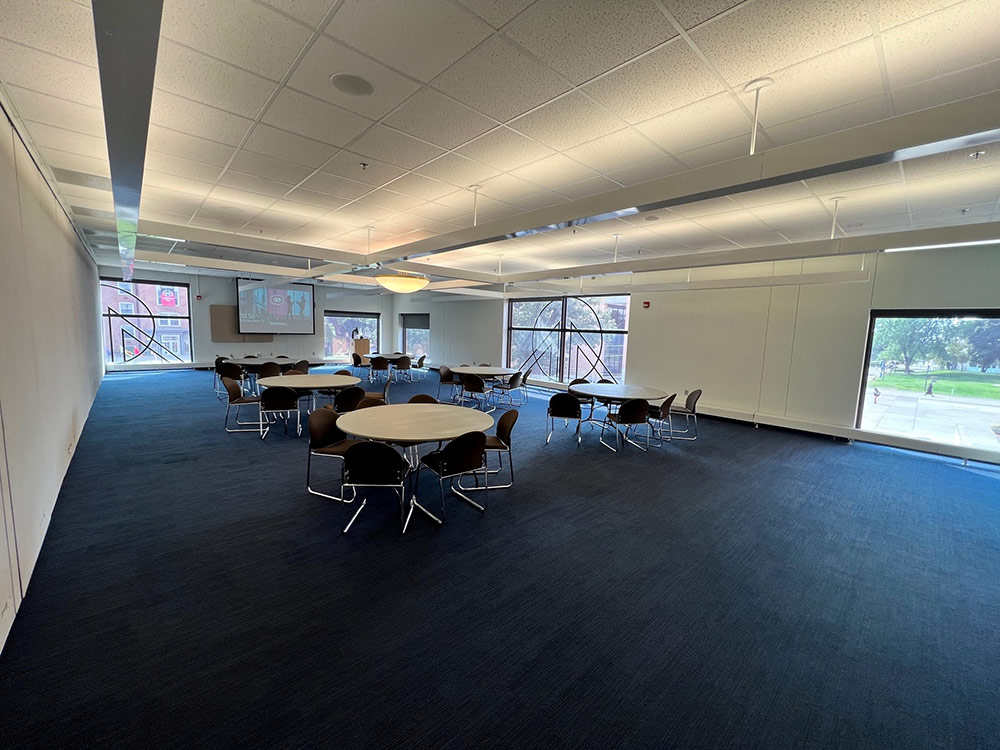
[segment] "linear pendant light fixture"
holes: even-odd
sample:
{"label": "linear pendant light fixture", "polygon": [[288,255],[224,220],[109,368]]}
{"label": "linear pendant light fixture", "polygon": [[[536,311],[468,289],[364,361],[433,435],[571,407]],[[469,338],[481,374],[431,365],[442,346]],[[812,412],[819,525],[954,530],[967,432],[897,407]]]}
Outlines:
{"label": "linear pendant light fixture", "polygon": [[985,240],[938,244],[890,248],[886,248],[882,251],[888,253],[938,249],[978,246],[1000,244],[1000,239]]}

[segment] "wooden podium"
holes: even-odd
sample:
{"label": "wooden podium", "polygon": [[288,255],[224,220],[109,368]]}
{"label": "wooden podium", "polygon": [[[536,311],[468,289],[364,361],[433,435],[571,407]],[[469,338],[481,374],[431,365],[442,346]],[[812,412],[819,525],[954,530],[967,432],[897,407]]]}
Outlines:
{"label": "wooden podium", "polygon": [[366,338],[352,339],[352,345],[351,354],[357,354],[363,357],[367,356],[370,352],[370,340]]}

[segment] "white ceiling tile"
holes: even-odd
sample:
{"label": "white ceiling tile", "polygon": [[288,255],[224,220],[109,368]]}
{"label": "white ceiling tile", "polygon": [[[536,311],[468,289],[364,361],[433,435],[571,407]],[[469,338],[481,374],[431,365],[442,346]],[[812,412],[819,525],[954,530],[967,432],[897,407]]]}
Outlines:
{"label": "white ceiling tile", "polygon": [[909,208],[918,211],[947,207],[959,208],[991,201],[996,205],[1000,197],[1000,169],[980,169],[952,174],[942,175],[907,181],[906,190]]}
{"label": "white ceiling tile", "polygon": [[849,128],[878,121],[893,116],[884,96],[879,96],[836,107],[792,121],[770,126],[764,129],[768,137],[777,145],[784,145]]}
{"label": "white ceiling tile", "polygon": [[[311,36],[310,30],[265,6],[240,0],[167,0],[163,5],[160,33],[162,38],[170,39],[275,81],[281,80],[296,57]],[[255,43],[251,40],[266,40],[266,43]]]}
{"label": "white ceiling tile", "polygon": [[659,159],[664,156],[663,152],[638,132],[630,128],[626,128],[566,150],[566,155],[600,172],[606,173]]}
{"label": "white ceiling tile", "polygon": [[5,84],[18,86],[94,107],[102,106],[99,74],[97,68],[78,63],[0,38],[0,78]]}
{"label": "white ceiling tile", "polygon": [[385,124],[414,136],[447,148],[454,148],[497,126],[494,121],[443,95],[436,90],[424,87],[405,102],[384,120]]}
{"label": "white ceiling tile", "polygon": [[747,155],[749,151],[749,135],[729,139],[691,150],[678,153],[677,158],[691,168],[696,168],[721,162]]}
{"label": "white ceiling tile", "polygon": [[903,162],[903,168],[907,180],[917,180],[929,177],[935,177],[975,170],[997,170],[1000,166],[1000,148],[979,149],[975,152],[986,151],[979,159],[970,158],[973,149],[967,148],[908,160]]}
{"label": "white ceiling tile", "polygon": [[512,171],[512,174],[542,187],[555,190],[562,186],[596,176],[593,170],[561,154],[556,154]]}
{"label": "white ceiling tile", "polygon": [[346,0],[326,30],[327,34],[398,70],[404,71],[424,82],[428,82],[493,32],[492,28],[474,15],[444,0]]}
{"label": "white ceiling tile", "polygon": [[[882,185],[850,191],[843,191],[837,212],[840,223],[844,224],[860,220],[867,221],[874,217],[908,212],[906,193],[901,183]],[[819,196],[832,214],[833,208],[832,194],[824,194]]]}
{"label": "white ceiling tile", "polygon": [[176,225],[185,225],[190,218],[190,214],[180,214],[159,208],[153,205],[147,205],[147,201],[144,196],[140,208],[140,219],[144,220]]}
{"label": "white ceiling tile", "polygon": [[453,153],[449,153],[434,161],[421,167],[418,172],[428,177],[452,184],[458,187],[465,187],[482,181],[498,174],[498,170],[484,164],[470,160]]}
{"label": "white ceiling tile", "polygon": [[206,203],[211,203],[222,202],[240,205],[248,210],[252,208],[259,209],[264,209],[274,203],[274,199],[267,196],[222,186],[216,186],[212,190]]}
{"label": "white ceiling tile", "polygon": [[[393,209],[366,202],[366,200],[359,200],[351,203],[344,208],[349,211],[365,219],[365,224],[369,224],[376,220],[387,218],[399,212],[397,209]],[[373,240],[377,235],[373,234]]]}
{"label": "white ceiling tile", "polygon": [[311,170],[307,167],[246,150],[240,150],[234,158],[230,168],[236,171],[265,178],[270,180],[294,185],[299,183],[309,175]]}
{"label": "white ceiling tile", "polygon": [[745,135],[746,149],[748,154],[751,122],[742,109],[737,105],[729,94],[720,94],[637,125],[637,129],[669,153],[676,154],[736,137]]}
{"label": "white ceiling tile", "polygon": [[59,168],[110,178],[110,168],[107,157],[101,159],[68,152],[57,149],[41,148],[42,158],[51,168]]}
{"label": "white ceiling tile", "polygon": [[887,163],[841,173],[808,179],[806,183],[812,191],[819,195],[829,195],[844,194],[845,191],[887,184],[897,183],[901,180],[899,164],[895,163]]}
{"label": "white ceiling tile", "polygon": [[333,146],[261,123],[256,126],[246,141],[245,148],[250,151],[315,169],[325,162],[338,151]]}
{"label": "white ceiling tile", "polygon": [[945,225],[964,223],[975,223],[991,220],[996,208],[996,201],[990,201],[985,203],[973,204],[959,208],[954,207],[938,208],[923,210],[915,210],[911,212],[912,220],[915,227]]}
{"label": "white ceiling tile", "polygon": [[1000,60],[964,70],[950,73],[918,83],[892,90],[893,106],[896,114],[904,114],[955,101],[980,94],[1000,89]]}
{"label": "white ceiling tile", "polygon": [[572,92],[511,122],[509,126],[519,132],[558,150],[563,150],[621,129],[624,125],[623,121],[579,92]]}
{"label": "white ceiling tile", "polygon": [[484,217],[491,218],[498,218],[510,215],[519,211],[517,207],[481,194],[476,199],[471,191],[458,191],[440,199],[438,203],[451,206],[462,212],[452,221],[463,226],[471,226],[473,215],[473,207],[474,201],[480,222]]}
{"label": "white ceiling tile", "polygon": [[363,202],[373,204],[381,207],[393,209],[397,211],[404,211],[412,208],[423,202],[419,199],[389,190],[381,189],[372,192],[364,196]]}
{"label": "white ceiling tile", "polygon": [[[420,84],[398,73],[328,37],[322,36],[315,42],[293,74],[288,85],[293,88],[341,107],[373,119],[381,118],[419,89]],[[374,91],[370,96],[354,96],[340,92],[331,81],[331,76],[339,73],[352,74],[363,78],[373,85]]]}
{"label": "white ceiling tile", "polygon": [[865,0],[820,0],[791,4],[784,0],[757,0],[741,6],[725,16],[698,28],[691,33],[691,38],[730,85],[734,86],[801,62],[871,35],[872,31]]}
{"label": "white ceiling tile", "polygon": [[336,146],[343,146],[359,136],[373,121],[326,102],[286,88],[278,96],[268,109],[262,121],[270,125],[302,135],[309,138]]}
{"label": "white ceiling tile", "polygon": [[457,0],[493,27],[499,29],[531,4],[535,0]]}
{"label": "white ceiling tile", "polygon": [[568,185],[562,186],[558,188],[558,193],[571,199],[578,199],[620,188],[619,184],[603,176],[598,176]]}
{"label": "white ceiling tile", "polygon": [[583,90],[630,123],[635,124],[700,100],[722,91],[723,86],[688,45],[679,40],[671,43],[585,86]]}
{"label": "white ceiling tile", "polygon": [[506,32],[509,37],[575,83],[580,84],[676,36],[677,32],[659,10],[653,0],[539,0]]}
{"label": "white ceiling tile", "polygon": [[284,196],[293,186],[288,184],[271,180],[257,176],[228,170],[220,177],[218,182],[220,186],[276,198]]}
{"label": "white ceiling tile", "polygon": [[730,196],[731,200],[742,208],[749,208],[811,197],[812,193],[802,182],[793,182],[786,184],[734,194]]}
{"label": "white ceiling tile", "polygon": [[482,182],[481,194],[519,206],[525,207],[525,203],[536,204],[541,198],[540,194],[548,197],[549,201],[543,205],[551,205],[563,200],[560,196],[550,191],[544,190],[535,184],[509,174],[501,174]]}
{"label": "white ceiling tile", "polygon": [[409,173],[393,181],[386,186],[391,190],[423,200],[434,200],[455,191],[455,186],[425,177],[416,173]]}
{"label": "white ceiling tile", "polygon": [[332,6],[336,4],[333,0],[260,0],[268,5],[293,17],[312,27],[317,26]]}
{"label": "white ceiling tile", "polygon": [[639,163],[629,167],[609,172],[608,176],[625,185],[633,185],[663,177],[686,169],[686,167],[674,158],[668,156]]}
{"label": "white ceiling tile", "polygon": [[[272,210],[280,210],[292,212],[298,212],[292,208],[292,204],[302,204],[327,211],[338,209],[346,203],[346,199],[317,192],[303,188],[295,188],[287,194],[281,204],[272,206]],[[315,216],[319,213],[309,212]]]}
{"label": "white ceiling tile", "polygon": [[[720,197],[683,204],[671,207],[670,212],[664,215],[662,210],[655,212],[669,218],[677,216],[690,219],[695,219],[707,216],[729,214],[739,209],[729,195]],[[647,217],[641,216],[641,221],[635,221],[636,224],[642,225]]]}
{"label": "white ceiling tile", "polygon": [[502,170],[510,170],[554,153],[551,148],[504,127],[500,127],[458,148],[456,153]]}
{"label": "white ceiling tile", "polygon": [[658,226],[656,231],[659,235],[672,242],[677,242],[697,250],[736,248],[737,245],[713,232],[708,230],[691,220],[683,219]]}
{"label": "white ceiling tile", "polygon": [[880,28],[885,30],[960,3],[965,0],[874,0]]}
{"label": "white ceiling tile", "polygon": [[102,137],[98,137],[75,132],[36,122],[27,123],[28,131],[33,141],[40,147],[58,149],[90,157],[96,159],[108,159],[106,140]]}
{"label": "white ceiling tile", "polygon": [[300,185],[306,189],[350,200],[360,197],[372,190],[372,186],[367,184],[336,175],[323,172],[317,172]]}
{"label": "white ceiling tile", "polygon": [[487,40],[434,80],[434,86],[454,98],[500,121],[505,121],[539,105],[568,90],[571,85],[553,71],[540,63],[502,37],[496,36]]}
{"label": "white ceiling tile", "polygon": [[[379,186],[391,180],[404,174],[404,170],[396,166],[352,152],[342,151],[322,167],[322,171],[369,184],[375,186]],[[362,164],[368,165],[362,168]]]}
{"label": "white ceiling tile", "polygon": [[289,199],[276,202],[269,210],[307,217],[313,219],[327,216],[330,211],[329,206],[336,203],[328,203],[324,205],[315,205],[309,202],[312,197],[304,195],[310,191],[297,190],[289,194]]}
{"label": "white ceiling tile", "polygon": [[438,221],[446,222],[450,222],[460,216],[464,216],[467,212],[465,208],[459,209],[450,205],[441,204],[434,202],[429,202],[413,208],[408,212],[416,215]]}
{"label": "white ceiling tile", "polygon": [[743,247],[785,243],[785,239],[774,230],[746,211],[736,211],[726,213],[701,217],[696,220],[697,224]]}
{"label": "white ceiling tile", "polygon": [[141,201],[143,206],[148,204],[160,210],[165,210],[180,214],[185,214],[189,217],[198,210],[204,200],[203,196],[156,187],[148,184],[142,190]]}
{"label": "white ceiling tile", "polygon": [[363,156],[376,159],[408,169],[412,169],[429,160],[444,153],[442,149],[380,124],[376,124],[351,144],[351,149]]}
{"label": "white ceiling tile", "polygon": [[55,97],[11,85],[9,90],[20,117],[26,121],[33,121],[101,138],[105,137],[105,128],[102,109]]}
{"label": "white ceiling tile", "polygon": [[164,127],[235,146],[240,144],[252,125],[252,120],[173,94],[162,89],[154,89],[150,117],[150,122]]}
{"label": "white ceiling tile", "polygon": [[1000,34],[1000,14],[994,0],[967,0],[958,5],[883,32],[882,43],[891,87],[896,88],[954,71],[979,65],[997,59]]}
{"label": "white ceiling tile", "polygon": [[255,236],[261,236],[274,239],[282,236],[302,226],[309,220],[305,217],[274,211],[264,211],[243,228],[242,233]]}
{"label": "white ceiling tile", "polygon": [[157,125],[149,125],[147,144],[147,150],[178,156],[206,164],[222,167],[226,165],[233,154],[235,150],[232,146],[201,138],[185,133],[167,129]]}
{"label": "white ceiling tile", "polygon": [[250,118],[256,117],[276,86],[273,82],[161,37],[159,43],[155,79],[155,86],[177,95],[185,97]]}
{"label": "white ceiling tile", "polygon": [[147,150],[145,157],[145,169],[202,181],[213,182],[217,179],[221,171],[220,167],[205,163],[179,157],[169,154]]}
{"label": "white ceiling tile", "polygon": [[154,171],[146,168],[143,173],[143,190],[149,187],[164,189],[200,197],[205,197],[210,193],[213,187],[212,183]]}
{"label": "white ceiling tile", "polygon": [[688,30],[740,4],[743,0],[662,0],[664,6],[684,29]]}
{"label": "white ceiling tile", "polygon": [[0,18],[4,19],[0,27],[0,36],[25,46],[30,47],[95,68],[97,61],[93,14],[87,5],[65,2],[65,0],[0,0]]}

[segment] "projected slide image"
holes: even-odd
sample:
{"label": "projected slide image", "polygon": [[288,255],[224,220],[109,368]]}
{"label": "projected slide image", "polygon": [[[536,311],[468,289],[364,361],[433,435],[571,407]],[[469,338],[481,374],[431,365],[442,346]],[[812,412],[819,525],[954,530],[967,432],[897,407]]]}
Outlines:
{"label": "projected slide image", "polygon": [[256,332],[265,333],[313,333],[314,328],[313,313],[313,291],[311,286],[294,285],[262,286],[249,289],[240,289],[238,297],[241,332],[248,333]]}

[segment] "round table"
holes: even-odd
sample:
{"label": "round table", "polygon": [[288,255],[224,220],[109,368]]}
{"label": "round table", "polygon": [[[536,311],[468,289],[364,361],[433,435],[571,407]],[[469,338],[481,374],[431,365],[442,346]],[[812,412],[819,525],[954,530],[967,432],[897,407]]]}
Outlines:
{"label": "round table", "polygon": [[449,441],[469,431],[485,431],[494,424],[493,418],[483,412],[465,407],[442,404],[417,404],[399,404],[371,407],[346,413],[339,417],[337,425],[343,432],[360,438],[399,443],[419,443]]}
{"label": "round table", "polygon": [[258,384],[265,387],[286,387],[298,390],[333,389],[340,389],[359,384],[361,379],[353,376],[326,374],[306,374],[300,375],[268,377],[259,379]]}
{"label": "round table", "polygon": [[[243,358],[225,358],[225,362],[235,364],[244,368],[258,368],[262,365],[269,362],[273,362],[284,368],[291,368],[296,362],[301,361],[285,357],[280,358],[274,357],[265,357],[247,358]],[[334,363],[323,361],[317,362],[310,361],[310,367],[319,367],[329,365]]]}
{"label": "round table", "polygon": [[569,392],[573,394],[596,399],[603,402],[620,403],[634,399],[653,401],[665,399],[669,394],[659,390],[642,386],[615,384],[577,384],[569,387]]}
{"label": "round table", "polygon": [[387,354],[377,353],[369,353],[364,357],[370,360],[371,358],[381,357],[390,362],[394,362],[404,357],[414,358],[412,354],[396,353]]}
{"label": "round table", "polygon": [[462,375],[468,374],[473,375],[477,375],[485,379],[499,377],[504,377],[512,375],[518,372],[516,368],[479,365],[469,365],[467,366],[457,366],[448,368],[453,372]]}

